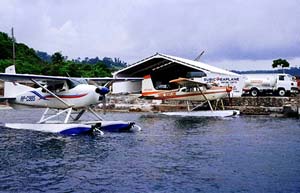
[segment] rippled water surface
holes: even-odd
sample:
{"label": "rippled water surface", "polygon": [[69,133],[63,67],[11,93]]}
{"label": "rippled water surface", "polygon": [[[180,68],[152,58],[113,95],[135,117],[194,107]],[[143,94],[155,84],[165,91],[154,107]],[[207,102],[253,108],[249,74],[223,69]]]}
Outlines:
{"label": "rippled water surface", "polygon": [[[135,121],[144,129],[140,132],[126,133],[107,133],[103,136],[64,136],[48,133],[44,133],[26,130],[16,130],[4,128],[0,128],[0,192],[300,192],[300,123],[298,119],[284,119],[268,117],[246,116],[235,118],[218,119],[210,118],[182,118],[166,117],[155,114],[123,113],[108,113],[105,117],[111,120],[126,120]],[[36,109],[23,111],[5,110],[0,110],[0,122],[36,122],[42,111]]]}

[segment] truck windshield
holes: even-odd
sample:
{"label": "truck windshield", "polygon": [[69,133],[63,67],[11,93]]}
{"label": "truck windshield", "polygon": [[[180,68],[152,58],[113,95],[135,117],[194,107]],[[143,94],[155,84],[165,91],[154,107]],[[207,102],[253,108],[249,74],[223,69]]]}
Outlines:
{"label": "truck windshield", "polygon": [[287,75],[287,77],[290,79],[288,80],[296,81],[296,77],[291,75]]}

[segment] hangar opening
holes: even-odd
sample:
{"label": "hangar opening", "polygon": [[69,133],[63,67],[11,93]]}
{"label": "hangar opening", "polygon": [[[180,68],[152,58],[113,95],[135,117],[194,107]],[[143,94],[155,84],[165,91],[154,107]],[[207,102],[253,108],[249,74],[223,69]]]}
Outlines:
{"label": "hangar opening", "polygon": [[[171,89],[178,88],[178,85],[174,84],[170,84],[169,81],[175,79],[182,77],[183,78],[197,78],[206,77],[210,74],[214,74],[219,76],[223,75],[230,76],[240,76],[232,72],[225,70],[206,64],[199,62],[168,55],[157,53],[154,55],[149,57],[135,63],[115,73],[114,76],[115,78],[128,77],[143,77],[149,75],[151,76],[154,87],[158,89]],[[128,81],[126,82],[117,82],[113,84],[113,93],[137,93],[141,91],[141,81]]]}

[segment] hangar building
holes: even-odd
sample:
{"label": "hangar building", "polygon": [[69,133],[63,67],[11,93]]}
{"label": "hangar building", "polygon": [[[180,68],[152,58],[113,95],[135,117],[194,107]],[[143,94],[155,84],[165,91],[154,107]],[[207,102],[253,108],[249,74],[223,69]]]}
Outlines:
{"label": "hangar building", "polygon": [[[233,86],[233,89],[236,95],[241,95],[237,92],[241,92],[242,86],[239,86],[242,78],[241,75],[219,68],[200,62],[186,59],[178,57],[158,53],[154,55],[139,61],[129,66],[114,73],[114,78],[129,77],[143,77],[147,75],[151,75],[152,80],[155,87],[159,88],[163,88],[168,85],[170,80],[182,77],[192,78],[207,82],[215,82],[221,85],[229,85]],[[113,93],[139,93],[141,90],[141,81],[128,81],[126,82],[115,82],[113,85]]]}

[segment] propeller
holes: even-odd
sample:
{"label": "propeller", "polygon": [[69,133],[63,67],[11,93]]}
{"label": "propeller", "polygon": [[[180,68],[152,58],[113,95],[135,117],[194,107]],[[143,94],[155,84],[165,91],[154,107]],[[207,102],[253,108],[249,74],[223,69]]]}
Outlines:
{"label": "propeller", "polygon": [[[103,107],[104,115],[106,112],[106,94],[110,92],[110,90],[106,87],[97,87],[95,91],[97,93],[101,95]],[[100,96],[99,99],[100,101]]]}
{"label": "propeller", "polygon": [[231,107],[232,103],[230,93],[231,92],[233,88],[232,87],[228,85],[226,88],[226,91],[228,95],[228,102]]}
{"label": "propeller", "polygon": [[232,87],[231,86],[227,86],[226,89],[226,91],[229,95],[232,90]]}

